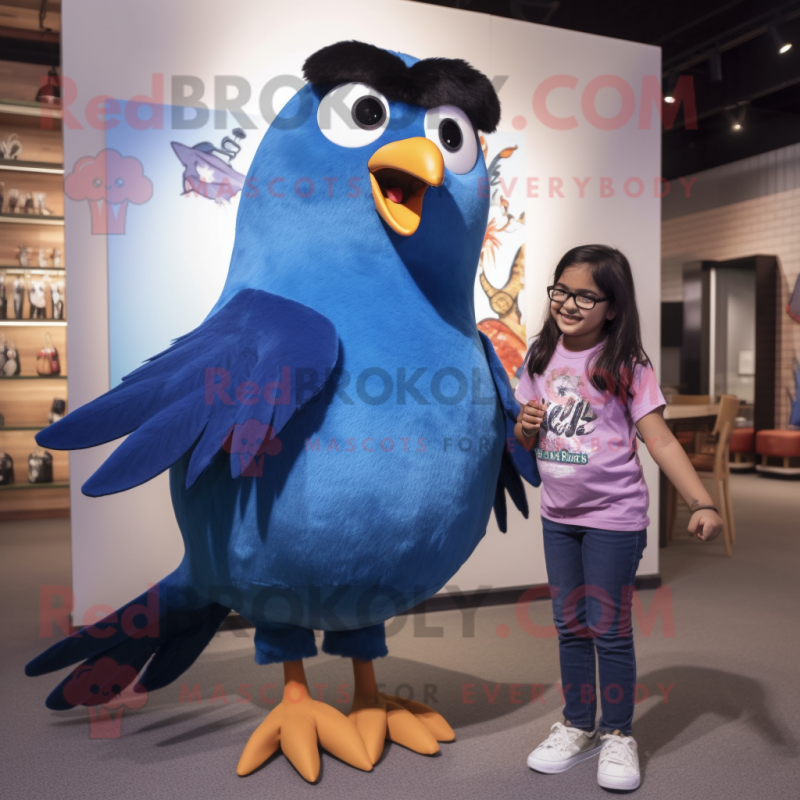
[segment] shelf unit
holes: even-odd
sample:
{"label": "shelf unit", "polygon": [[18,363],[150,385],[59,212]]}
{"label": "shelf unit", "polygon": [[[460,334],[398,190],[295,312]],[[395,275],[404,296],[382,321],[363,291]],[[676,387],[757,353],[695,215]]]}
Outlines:
{"label": "shelf unit", "polygon": [[56,106],[44,106],[35,102],[27,102],[19,100],[4,100],[0,99],[0,115],[8,114],[22,117],[26,116],[35,118],[37,121],[43,118],[45,119],[49,117],[55,120],[62,120],[62,114],[61,109]]}
{"label": "shelf unit", "polygon": [[0,320],[0,327],[30,326],[49,327],[65,327],[67,323],[66,320],[55,320],[27,319],[23,318],[21,319],[14,319]]}
{"label": "shelf unit", "polygon": [[0,485],[0,491],[19,491],[31,489],[35,489],[44,490],[56,488],[69,488],[69,482],[67,481],[47,483],[24,483],[16,480],[14,483],[6,485]]}
{"label": "shelf unit", "polygon": [[43,174],[64,174],[64,168],[62,164],[51,164],[47,162],[39,162],[0,158],[0,171],[36,173]]}
{"label": "shelf unit", "polygon": [[45,225],[64,226],[64,218],[60,216],[50,215],[47,216],[22,213],[0,213],[0,223],[34,225]]}
{"label": "shelf unit", "polygon": [[0,264],[0,269],[12,273],[35,272],[33,273],[44,272],[53,272],[64,273],[65,271],[63,267],[53,267],[27,266],[23,267],[16,264]]}
{"label": "shelf unit", "polygon": [[[0,275],[4,275],[9,318],[0,320],[0,338],[14,342],[20,357],[22,375],[0,377],[0,408],[6,423],[0,427],[0,449],[10,454],[14,462],[15,483],[0,486],[0,521],[69,515],[69,467],[67,452],[53,451],[53,482],[45,484],[27,483],[28,455],[36,448],[35,433],[47,426],[47,416],[54,398],[67,399],[67,314],[60,320],[53,319],[52,293],[46,289],[46,319],[31,319],[27,286],[31,279],[45,280],[45,284],[64,281],[67,269],[64,260],[64,179],[62,117],[60,109],[22,101],[0,100],[0,140],[6,140],[11,133],[16,133],[23,146],[20,160],[0,159],[0,180],[5,184],[3,205],[0,209]],[[49,333],[58,352],[61,374],[54,376],[39,376],[36,372],[36,354],[44,346],[44,332]],[[19,203],[14,213],[9,210],[10,188],[18,188],[22,204],[27,192],[45,192],[47,214],[23,213]],[[22,280],[24,288],[22,318],[14,318],[14,280]],[[20,266],[17,255],[21,244],[28,248],[29,266]],[[57,248],[63,254],[59,267],[52,265],[52,251]],[[39,248],[45,249],[48,266],[39,266]],[[65,297],[65,309],[70,298]]]}
{"label": "shelf unit", "polygon": [[30,425],[26,426],[0,426],[0,430],[7,431],[17,431],[24,430],[37,431],[42,430],[42,426],[38,425]]}

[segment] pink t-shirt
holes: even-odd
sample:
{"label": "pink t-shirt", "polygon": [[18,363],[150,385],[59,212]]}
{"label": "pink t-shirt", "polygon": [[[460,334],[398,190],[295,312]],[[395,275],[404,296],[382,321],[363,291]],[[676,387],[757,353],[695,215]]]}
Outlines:
{"label": "pink t-shirt", "polygon": [[546,405],[545,417],[535,447],[542,482],[541,513],[545,518],[562,523],[610,530],[635,531],[645,529],[650,521],[648,515],[649,496],[637,450],[636,422],[665,403],[651,366],[636,365],[629,392],[621,399],[618,387],[612,385],[609,391],[600,392],[590,382],[586,367],[602,346],[602,342],[587,351],[574,352],[566,350],[560,339],[556,350],[543,374],[530,379],[525,366],[514,395],[520,403],[539,402]]}

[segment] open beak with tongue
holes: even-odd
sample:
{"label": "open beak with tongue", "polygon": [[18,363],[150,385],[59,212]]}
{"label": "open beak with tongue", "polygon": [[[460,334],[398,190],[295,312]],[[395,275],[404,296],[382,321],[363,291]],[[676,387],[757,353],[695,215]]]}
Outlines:
{"label": "open beak with tongue", "polygon": [[389,143],[375,152],[368,162],[373,197],[378,213],[390,228],[400,235],[409,236],[416,232],[421,220],[423,198],[428,186],[440,186],[444,179],[444,162],[439,148],[429,139],[422,137],[415,137]]}

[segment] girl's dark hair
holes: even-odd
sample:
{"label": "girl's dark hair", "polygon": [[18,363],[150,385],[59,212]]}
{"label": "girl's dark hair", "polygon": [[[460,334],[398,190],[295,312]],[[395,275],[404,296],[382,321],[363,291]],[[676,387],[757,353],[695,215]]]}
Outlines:
{"label": "girl's dark hair", "polygon": [[[639,318],[631,269],[627,258],[618,250],[605,245],[593,244],[573,248],[562,257],[556,266],[553,283],[558,283],[567,267],[586,264],[590,270],[594,281],[616,310],[616,316],[611,320],[606,320],[604,327],[606,333],[601,349],[587,369],[592,385],[600,391],[618,391],[623,398],[628,392],[635,364],[646,366],[650,362],[642,346]],[[548,302],[546,314],[541,331],[528,352],[526,367],[530,376],[543,373],[552,357],[561,334]]]}

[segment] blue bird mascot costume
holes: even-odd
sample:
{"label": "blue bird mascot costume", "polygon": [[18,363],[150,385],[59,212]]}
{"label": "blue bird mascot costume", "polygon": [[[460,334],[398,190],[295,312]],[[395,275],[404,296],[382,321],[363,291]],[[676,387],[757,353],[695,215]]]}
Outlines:
{"label": "blue bird mascot costume", "polygon": [[[419,59],[350,40],[324,47],[303,65],[307,84],[285,105],[260,142],[239,207],[231,263],[222,294],[204,322],[126,376],[119,385],[36,435],[38,445],[63,450],[91,447],[128,436],[81,488],[90,497],[126,491],[168,470],[172,500],[186,550],[176,571],[111,616],[60,641],[25,667],[31,677],[80,664],[47,698],[47,707],[62,710],[119,692],[138,678],[134,691],[153,691],[177,679],[195,660],[233,609],[254,625],[257,663],[284,663],[284,697],[247,741],[236,771],[242,776],[254,771],[280,748],[308,782],[320,775],[319,746],[361,770],[372,770],[387,739],[429,755],[455,736],[445,719],[423,704],[378,692],[372,661],[387,654],[383,623],[437,592],[468,558],[484,534],[493,507],[500,530],[506,531],[506,491],[525,517],[528,510],[522,479],[540,484],[534,454],[513,446],[513,428],[519,409],[493,345],[476,329],[473,302],[474,280],[488,214],[488,186],[477,131],[494,131],[501,115],[499,101],[489,79],[461,59]],[[316,654],[314,629],[324,630],[323,651],[353,659],[354,701],[349,717],[309,696],[302,660]],[[113,666],[90,688],[75,677],[101,660]]]}

